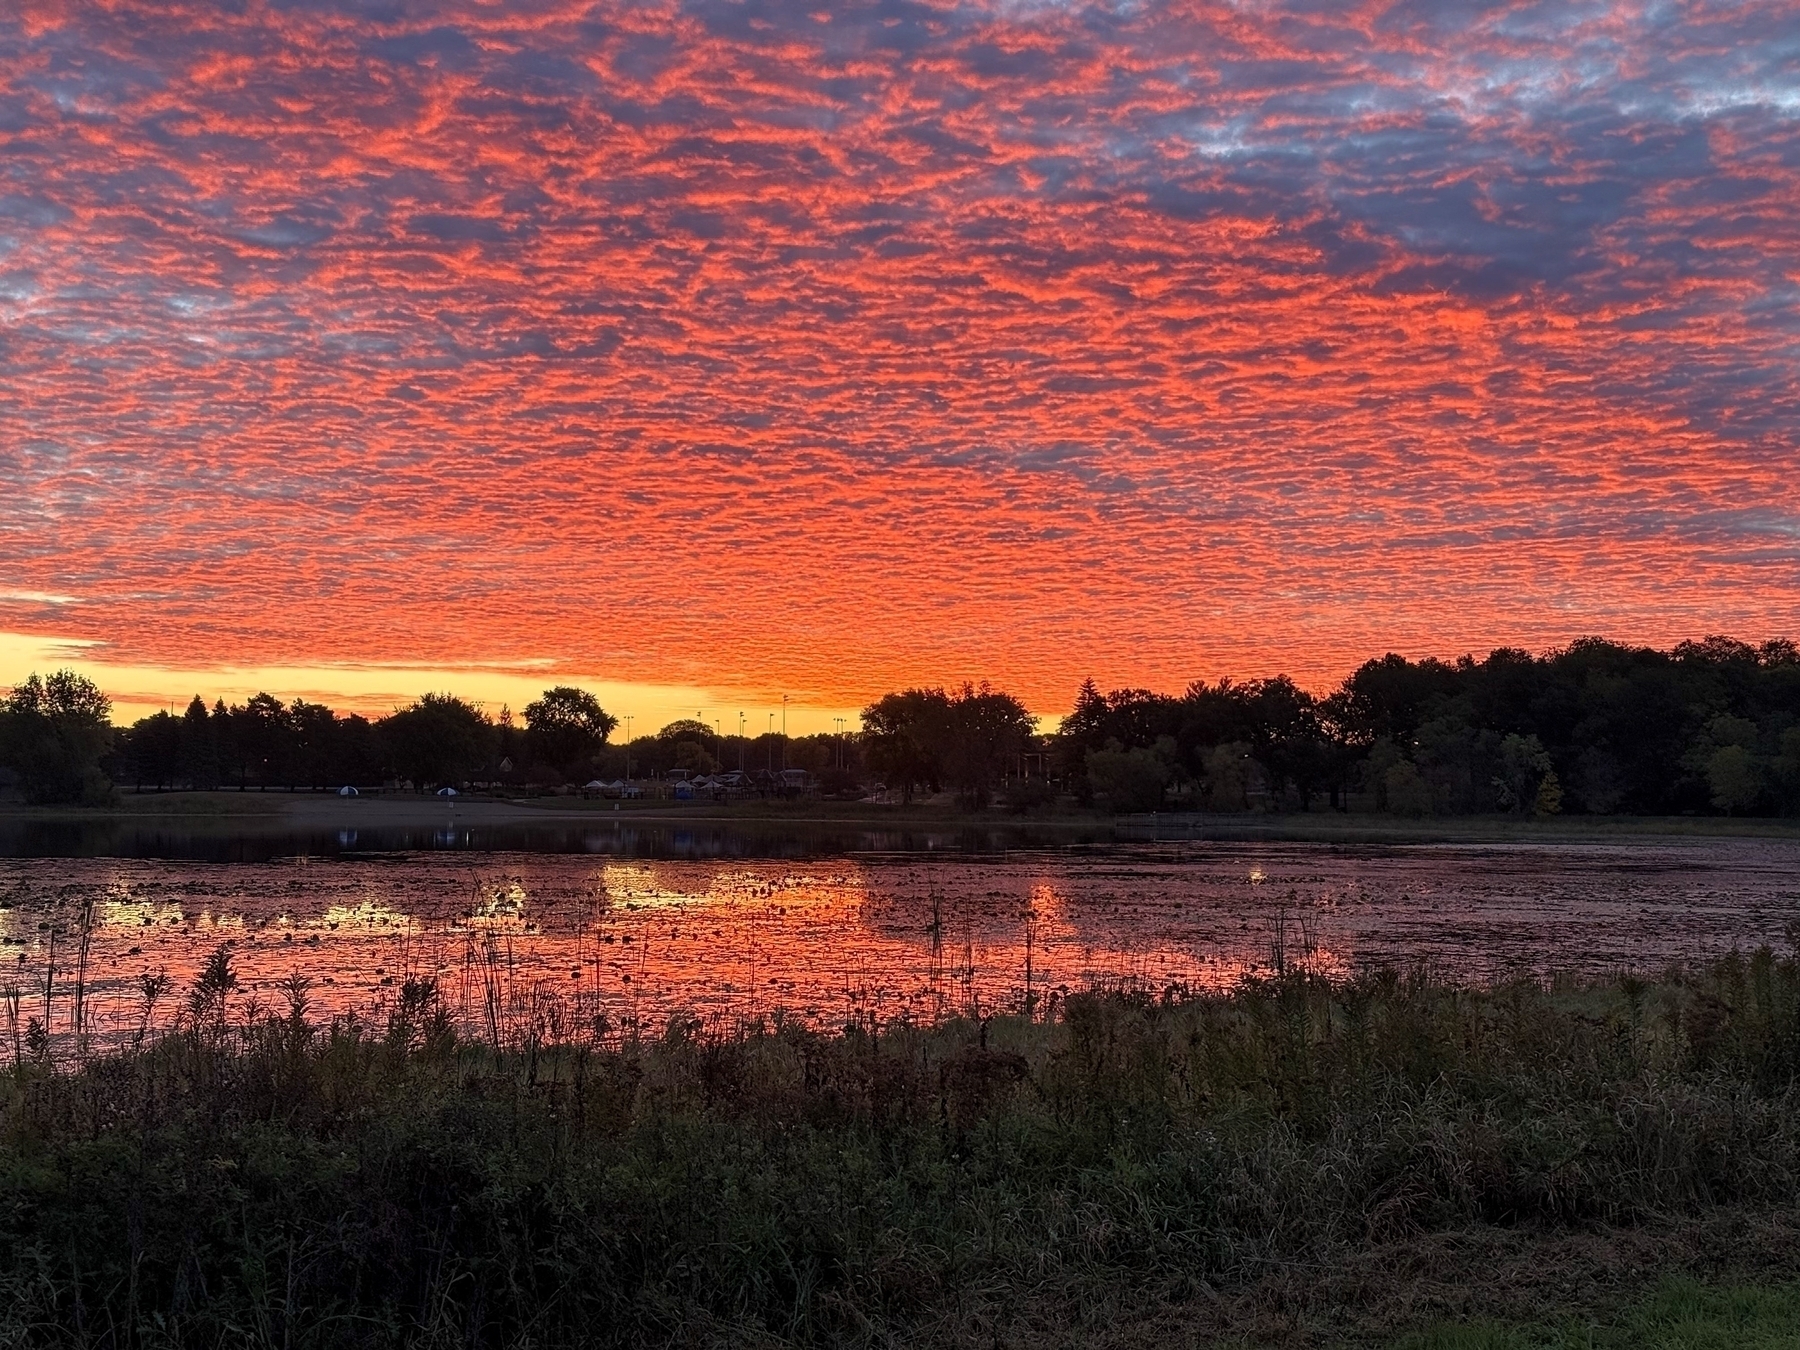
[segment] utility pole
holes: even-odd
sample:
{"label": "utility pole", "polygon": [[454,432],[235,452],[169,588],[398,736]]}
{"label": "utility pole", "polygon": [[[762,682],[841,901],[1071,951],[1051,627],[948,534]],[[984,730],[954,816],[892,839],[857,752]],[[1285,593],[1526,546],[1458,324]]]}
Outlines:
{"label": "utility pole", "polygon": [[790,697],[784,693],[782,697],[782,729],[781,758],[782,768],[785,773],[786,766],[785,759],[787,734],[786,721],[787,705]]}

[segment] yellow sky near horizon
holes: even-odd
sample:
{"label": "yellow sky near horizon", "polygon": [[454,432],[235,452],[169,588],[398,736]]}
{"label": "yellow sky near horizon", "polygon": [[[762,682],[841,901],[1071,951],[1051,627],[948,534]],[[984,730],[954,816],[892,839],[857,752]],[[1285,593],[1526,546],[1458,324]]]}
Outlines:
{"label": "yellow sky near horizon", "polygon": [[[113,701],[115,724],[124,725],[164,708],[179,712],[195,694],[236,704],[261,691],[289,701],[297,697],[326,704],[341,712],[381,716],[427,692],[451,692],[477,703],[494,715],[507,706],[517,714],[551,684],[575,684],[590,691],[621,720],[620,732],[642,736],[680,718],[702,718],[725,734],[758,734],[783,728],[780,694],[600,678],[562,669],[547,661],[446,665],[419,663],[161,666],[106,659],[106,644],[86,639],[0,631],[0,688],[8,688],[32,674],[67,668],[93,679]],[[785,729],[794,736],[859,728],[860,709],[788,702]]]}

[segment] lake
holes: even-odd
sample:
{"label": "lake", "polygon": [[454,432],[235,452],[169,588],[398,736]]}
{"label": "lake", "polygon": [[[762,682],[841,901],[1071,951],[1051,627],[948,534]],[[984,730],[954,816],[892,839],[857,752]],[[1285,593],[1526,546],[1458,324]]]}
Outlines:
{"label": "lake", "polygon": [[[78,984],[86,1029],[109,1040],[171,1015],[201,962],[229,943],[242,1006],[284,1007],[289,976],[305,977],[311,1012],[381,1017],[409,978],[431,977],[466,1027],[487,1034],[660,1024],[677,1011],[717,1026],[778,1014],[817,1023],[1015,1009],[1090,987],[1223,987],[1285,960],[1341,974],[1380,964],[1487,982],[1523,974],[1640,972],[1766,942],[1785,944],[1800,913],[1800,843],[1788,839],[1642,837],[1603,843],[1345,845],[1283,842],[1080,842],[1026,833],[623,822],[372,830],[253,830],[136,823],[65,838],[59,855],[54,831],[0,838],[0,990],[17,989],[14,1029],[45,1014],[58,1038],[73,1030]],[[172,988],[146,1010],[141,977],[161,973]]]}

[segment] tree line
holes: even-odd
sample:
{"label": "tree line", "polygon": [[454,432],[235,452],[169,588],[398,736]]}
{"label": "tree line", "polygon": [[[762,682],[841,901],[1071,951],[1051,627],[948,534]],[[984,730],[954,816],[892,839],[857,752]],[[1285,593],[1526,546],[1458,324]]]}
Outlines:
{"label": "tree line", "polygon": [[1180,696],[1128,688],[1105,693],[1085,683],[1056,740],[1060,769],[1077,794],[1121,810],[1157,810],[1176,803],[1209,810],[1308,808],[1316,801],[1410,815],[1587,813],[1776,815],[1800,813],[1800,650],[1784,639],[1754,646],[1722,636],[1661,650],[1589,638],[1538,656],[1510,647],[1450,662],[1388,655],[1365,662],[1328,695],[1315,698],[1285,677],[1242,683],[1196,683]]}
{"label": "tree line", "polygon": [[680,719],[624,745],[611,742],[620,722],[590,692],[567,685],[547,689],[518,716],[504,706],[496,716],[452,693],[430,693],[382,718],[342,714],[322,704],[259,693],[239,705],[193,697],[183,712],[161,711],[121,728],[111,726],[109,698],[84,676],[61,670],[46,679],[33,675],[0,702],[0,772],[31,802],[104,804],[119,786],[136,790],[311,790],[403,784],[422,790],[479,782],[512,788],[551,788],[603,779],[662,777],[680,769],[699,776],[739,768],[766,781],[786,769],[802,769],[827,792],[848,792],[864,780],[864,766],[855,737],[729,736],[697,719]]}
{"label": "tree line", "polygon": [[1020,699],[987,685],[905,688],[864,707],[856,735],[728,735],[719,724],[684,718],[621,745],[612,739],[620,721],[584,689],[557,685],[515,715],[504,707],[496,717],[454,694],[429,694],[377,720],[260,693],[241,705],[201,700],[114,729],[106,696],[86,678],[65,671],[19,684],[0,705],[0,768],[30,801],[102,803],[118,784],[139,789],[316,789],[404,782],[420,789],[478,781],[517,788],[737,770],[766,783],[797,767],[829,795],[857,796],[877,781],[906,799],[947,790],[972,809],[1002,798],[1016,810],[1047,808],[1062,798],[1109,811],[1371,810],[1410,815],[1606,813],[1771,815],[1800,813],[1800,652],[1787,640],[1754,646],[1719,636],[1662,650],[1587,639],[1538,656],[1508,647],[1450,662],[1388,655],[1365,662],[1330,693],[1317,697],[1286,677],[1194,683],[1181,694],[1083,684],[1058,731],[1045,735]]}

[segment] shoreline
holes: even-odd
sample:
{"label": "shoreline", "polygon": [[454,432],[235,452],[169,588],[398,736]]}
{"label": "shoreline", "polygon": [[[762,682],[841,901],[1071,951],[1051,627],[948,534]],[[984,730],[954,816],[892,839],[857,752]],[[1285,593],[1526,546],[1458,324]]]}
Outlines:
{"label": "shoreline", "polygon": [[210,831],[236,827],[255,834],[290,830],[445,826],[598,825],[606,822],[651,825],[707,825],[759,830],[794,828],[971,831],[1104,835],[1109,842],[1195,842],[1245,840],[1335,843],[1590,843],[1642,838],[1800,838],[1800,819],[1770,818],[1608,816],[1525,819],[1498,816],[1421,818],[1339,813],[1201,815],[1188,813],[1118,816],[1084,813],[1032,814],[958,811],[930,805],[883,805],[854,802],[699,802],[685,807],[666,802],[625,803],[564,798],[511,799],[399,795],[346,798],[317,793],[215,791],[128,794],[106,807],[40,807],[0,802],[0,824],[186,825]]}

